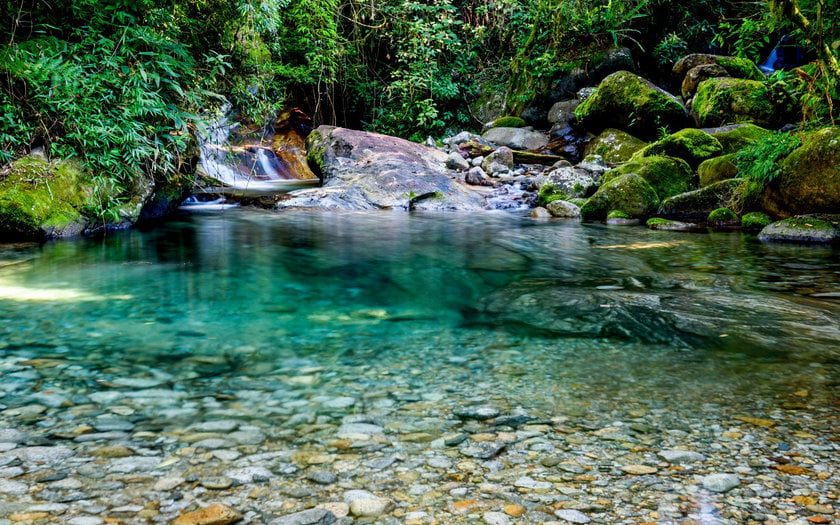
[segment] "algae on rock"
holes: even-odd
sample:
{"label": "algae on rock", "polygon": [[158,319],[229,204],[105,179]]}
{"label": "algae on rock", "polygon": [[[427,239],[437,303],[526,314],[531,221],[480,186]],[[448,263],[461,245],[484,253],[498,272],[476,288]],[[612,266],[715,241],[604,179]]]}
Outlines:
{"label": "algae on rock", "polygon": [[637,152],[632,156],[635,159],[653,156],[664,156],[673,157],[685,160],[694,170],[704,161],[722,154],[722,147],[719,141],[711,135],[701,130],[694,128],[686,128],[660,139]]}
{"label": "algae on rock", "polygon": [[607,182],[630,173],[634,173],[646,180],[655,191],[660,199],[664,199],[691,190],[694,176],[690,167],[684,160],[672,157],[658,156],[650,156],[634,159],[606,173],[602,181]]}
{"label": "algae on rock", "polygon": [[620,210],[633,217],[644,217],[654,212],[659,203],[659,197],[653,187],[642,177],[634,173],[628,173],[603,184],[597,191],[581,208],[581,215],[586,219],[604,220],[611,210]]}

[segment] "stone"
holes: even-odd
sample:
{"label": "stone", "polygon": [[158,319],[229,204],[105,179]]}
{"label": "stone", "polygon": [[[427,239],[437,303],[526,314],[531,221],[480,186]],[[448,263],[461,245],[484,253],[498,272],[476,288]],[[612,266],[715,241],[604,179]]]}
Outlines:
{"label": "stone", "polygon": [[24,483],[3,478],[0,478],[0,494],[4,494],[21,495],[27,493],[29,489],[28,485]]}
{"label": "stone", "polygon": [[684,100],[688,101],[693,97],[700,82],[710,78],[731,76],[725,68],[717,64],[702,64],[691,69],[686,73],[681,86],[681,93]]}
{"label": "stone", "polygon": [[503,507],[503,512],[508,515],[515,518],[520,518],[526,513],[527,509],[521,505],[515,504],[508,504]]}
{"label": "stone", "polygon": [[691,124],[686,108],[677,98],[646,80],[628,71],[619,71],[608,76],[600,84],[594,94],[583,101],[577,108],[575,112],[577,119],[583,127],[596,133],[608,128],[617,128],[630,133],[644,140],[649,140],[655,137],[661,128],[666,127],[672,130],[679,130]]}
{"label": "stone", "polygon": [[354,516],[366,518],[377,517],[383,515],[392,507],[392,503],[388,500],[374,497],[372,498],[356,499],[350,502],[350,514]]}
{"label": "stone", "polygon": [[644,217],[653,213],[659,203],[659,198],[656,192],[644,178],[634,173],[627,173],[602,185],[594,195],[580,208],[582,217],[589,220],[604,220],[611,210],[620,210],[633,217]]}
{"label": "stone", "polygon": [[461,447],[459,450],[462,455],[469,457],[481,459],[491,459],[497,456],[506,448],[506,444],[497,442],[492,442],[488,441],[486,442],[473,443]]}
{"label": "stone", "polygon": [[535,480],[529,477],[521,477],[514,482],[514,487],[538,491],[546,491],[552,488],[552,484],[548,482]]}
{"label": "stone", "polygon": [[447,168],[459,171],[465,171],[470,168],[470,164],[468,160],[463,157],[460,153],[455,152],[451,152],[448,157],[446,163]]}
{"label": "stone", "polygon": [[586,155],[596,154],[601,156],[608,166],[614,167],[630,160],[633,154],[647,146],[648,143],[631,135],[624,131],[612,128],[608,128],[587,143],[584,150]]}
{"label": "stone", "polygon": [[666,218],[687,221],[705,221],[709,214],[715,209],[723,207],[734,209],[739,209],[742,205],[747,187],[747,181],[739,178],[721,181],[702,188],[673,196],[663,200],[658,210],[658,214]]}
{"label": "stone", "polygon": [[657,455],[665,461],[672,464],[682,464],[706,461],[706,457],[702,454],[694,451],[675,449],[666,450],[660,451]]}
{"label": "stone", "polygon": [[735,153],[746,147],[751,145],[764,138],[771,133],[766,129],[749,123],[747,124],[737,124],[714,128],[707,128],[703,130],[717,139],[723,149],[723,154],[730,154]]}
{"label": "stone", "polygon": [[840,232],[837,226],[826,220],[806,217],[797,217],[775,222],[763,228],[757,237],[764,242],[777,242],[825,244],[840,242]]}
{"label": "stone", "polygon": [[633,155],[634,159],[656,156],[660,156],[678,158],[686,161],[693,171],[704,161],[718,156],[723,153],[723,147],[715,137],[701,130],[692,128],[686,128],[664,137],[638,151]]}
{"label": "stone", "polygon": [[[485,172],[491,175],[501,172],[513,169],[514,163],[513,151],[508,147],[502,146],[497,149],[485,157],[485,158],[482,162],[481,167]],[[494,165],[498,166],[494,170]]]}
{"label": "stone", "polygon": [[575,116],[574,111],[580,103],[580,100],[576,99],[566,99],[554,103],[548,111],[547,118],[548,122],[558,128],[564,128],[570,126],[575,120]]}
{"label": "stone", "polygon": [[706,221],[708,225],[714,228],[719,228],[736,227],[740,225],[741,221],[737,214],[727,208],[718,208],[709,213]]}
{"label": "stone", "polygon": [[487,179],[487,175],[483,169],[478,166],[470,168],[465,176],[465,182],[470,185],[479,186],[483,186],[492,185],[492,182]]}
{"label": "stone", "polygon": [[511,521],[509,517],[505,513],[501,512],[485,512],[482,516],[483,521],[487,525],[510,525]]}
{"label": "stone", "polygon": [[764,81],[722,77],[707,79],[699,84],[692,105],[692,112],[701,127],[711,127],[737,123],[752,123],[762,127],[779,127],[788,121],[796,119],[794,101],[783,91],[776,91]]}
{"label": "stone", "polygon": [[259,466],[252,466],[225,470],[223,475],[238,484],[247,484],[257,482],[266,482],[275,477],[275,475],[267,468]]}
{"label": "stone", "polygon": [[656,468],[651,466],[643,465],[623,465],[621,468],[623,472],[633,475],[644,475],[655,474],[659,470]]}
{"label": "stone", "polygon": [[23,461],[30,462],[54,464],[59,464],[64,460],[76,455],[73,450],[63,446],[34,446],[32,447],[20,447],[6,453]]}
{"label": "stone", "polygon": [[539,206],[531,210],[530,215],[532,218],[539,219],[549,219],[554,216],[545,208]]}
{"label": "stone", "polygon": [[[606,173],[601,181],[603,185],[622,176],[631,173],[635,174],[643,178],[656,192],[657,197],[662,200],[694,189],[693,182],[694,176],[691,166],[684,160],[673,157],[657,155],[635,157],[629,161]],[[624,209],[617,206],[615,209]]]}
{"label": "stone", "polygon": [[720,181],[734,178],[738,176],[739,171],[735,163],[735,154],[729,154],[705,160],[698,166],[697,170],[701,187],[705,187]]}
{"label": "stone", "polygon": [[306,478],[318,484],[324,485],[328,485],[332,484],[336,482],[338,478],[335,474],[329,471],[323,470],[317,470],[307,474]]}
{"label": "stone", "polygon": [[727,492],[739,486],[740,484],[740,480],[738,476],[734,474],[711,474],[702,478],[701,483],[704,488],[712,492],[721,493]]}
{"label": "stone", "polygon": [[567,218],[572,218],[577,219],[581,217],[581,212],[580,207],[570,202],[562,200],[556,200],[551,202],[545,207],[552,217]]}
{"label": "stone", "polygon": [[496,127],[488,130],[481,136],[486,140],[499,146],[505,146],[513,150],[523,150],[530,151],[539,150],[545,147],[548,143],[548,137],[542,133],[522,128],[502,127]]}
{"label": "stone", "polygon": [[328,126],[321,126],[311,132],[307,140],[307,158],[310,166],[322,181],[322,187],[293,191],[275,205],[276,209],[310,208],[333,210],[367,210],[388,208],[393,209],[445,211],[476,211],[484,209],[484,197],[456,179],[455,173],[445,167],[450,155],[436,149],[394,137],[373,133]]}
{"label": "stone", "polygon": [[729,56],[706,54],[698,54],[697,53],[687,55],[675,63],[672,69],[673,73],[679,77],[683,77],[692,69],[699,66],[713,64],[723,67],[727,71],[727,76],[737,78],[743,78],[755,80],[764,80],[765,76],[753,62],[747,59]]}
{"label": "stone", "polygon": [[89,453],[93,456],[104,458],[113,458],[128,457],[133,455],[136,453],[131,449],[124,446],[108,446],[95,449]]}
{"label": "stone", "polygon": [[452,413],[460,419],[467,420],[476,420],[480,421],[495,418],[501,413],[497,408],[484,405],[480,406],[468,406],[455,408]]}
{"label": "stone", "polygon": [[184,477],[172,476],[159,479],[154,486],[155,491],[167,492],[172,490],[184,483],[186,481]]}
{"label": "stone", "polygon": [[240,521],[244,518],[238,511],[231,507],[223,504],[215,504],[207,507],[180,515],[172,523],[172,525],[227,525]]}
{"label": "stone", "polygon": [[335,523],[337,518],[333,513],[326,509],[319,508],[315,508],[276,518],[270,521],[268,525],[329,525]]}
{"label": "stone", "polygon": [[568,522],[578,524],[585,524],[591,521],[590,517],[577,510],[569,509],[562,509],[554,511],[554,515],[557,517]]}
{"label": "stone", "polygon": [[694,223],[670,220],[657,217],[647,219],[646,225],[649,229],[665,231],[691,231],[697,229],[698,225]]}

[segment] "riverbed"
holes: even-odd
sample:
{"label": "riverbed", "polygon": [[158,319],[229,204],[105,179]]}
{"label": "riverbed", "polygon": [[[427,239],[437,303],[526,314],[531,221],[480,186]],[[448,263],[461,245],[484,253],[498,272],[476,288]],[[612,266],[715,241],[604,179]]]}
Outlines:
{"label": "riverbed", "polygon": [[839,519],[840,252],[835,248],[763,244],[741,232],[698,234],[522,217],[503,212],[470,214],[265,212],[234,208],[215,215],[186,216],[155,229],[42,245],[0,245],[0,523],[64,523],[75,525],[166,523],[201,508],[229,509],[249,524],[368,523],[390,524],[711,523],[833,523]]}

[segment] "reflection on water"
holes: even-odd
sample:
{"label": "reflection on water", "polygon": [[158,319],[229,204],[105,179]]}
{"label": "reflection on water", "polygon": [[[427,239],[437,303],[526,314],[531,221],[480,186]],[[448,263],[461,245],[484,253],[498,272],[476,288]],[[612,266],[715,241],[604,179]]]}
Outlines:
{"label": "reflection on water", "polygon": [[165,374],[185,383],[210,376],[241,377],[277,372],[288,359],[305,358],[353,381],[360,368],[375,365],[386,373],[407,374],[418,390],[443,390],[465,382],[487,385],[512,404],[527,403],[551,414],[563,399],[568,404],[646,400],[651,406],[710,401],[740,392],[767,405],[808,381],[827,402],[837,384],[840,349],[840,259],[836,250],[814,247],[767,246],[739,234],[696,235],[563,222],[538,222],[503,214],[457,215],[264,213],[235,209],[220,216],[197,217],[150,232],[133,232],[99,241],[61,242],[38,247],[7,247],[0,251],[0,353],[42,357],[56,354],[94,368],[118,368],[137,375]]}

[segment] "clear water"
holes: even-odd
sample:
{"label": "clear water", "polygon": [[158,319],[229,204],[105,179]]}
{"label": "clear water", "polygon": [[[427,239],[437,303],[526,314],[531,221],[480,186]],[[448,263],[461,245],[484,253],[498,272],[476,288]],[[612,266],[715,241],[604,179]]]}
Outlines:
{"label": "clear water", "polygon": [[[610,414],[616,409],[652,408],[689,414],[716,405],[747,413],[763,413],[799,400],[794,394],[806,390],[811,408],[835,412],[840,370],[840,253],[832,248],[764,245],[741,233],[700,235],[566,222],[541,222],[500,213],[468,215],[281,213],[231,210],[219,215],[188,218],[149,232],[131,232],[94,240],[51,243],[42,247],[6,246],[0,249],[0,354],[5,359],[58,358],[78,364],[37,387],[69,392],[107,390],[115,380],[135,379],[196,395],[251,389],[291,388],[301,395],[383,395],[454,402],[482,401],[522,408],[545,417]],[[155,415],[156,429],[188,422],[196,413]],[[320,373],[318,385],[288,379]],[[5,396],[0,403],[14,407],[14,396]]]}

